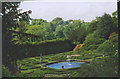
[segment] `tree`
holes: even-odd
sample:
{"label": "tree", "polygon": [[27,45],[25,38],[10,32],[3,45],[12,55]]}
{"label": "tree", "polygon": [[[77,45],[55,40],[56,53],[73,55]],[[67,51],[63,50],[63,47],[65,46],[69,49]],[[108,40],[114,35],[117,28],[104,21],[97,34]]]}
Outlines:
{"label": "tree", "polygon": [[113,33],[111,33],[108,40],[107,40],[98,47],[97,50],[101,52],[102,51],[103,51],[109,54],[113,54],[114,55],[116,51],[117,49],[118,51],[118,33],[117,35],[114,31]]}
{"label": "tree", "polygon": [[96,33],[96,31],[94,31],[94,32],[89,34],[85,37],[85,41],[83,43],[86,45],[81,48],[84,50],[96,50],[98,46],[104,42],[106,40],[104,38],[100,38]]}
{"label": "tree", "polygon": [[66,38],[67,37],[68,37],[70,32],[69,31],[73,28],[72,25],[65,25],[64,28],[63,32]]}
{"label": "tree", "polygon": [[63,34],[64,27],[63,26],[59,26],[57,27],[56,28],[56,29],[54,33],[56,38],[61,38],[65,37],[64,32]]}
{"label": "tree", "polygon": [[82,21],[80,20],[74,20],[72,24],[70,25],[72,25],[74,29],[81,27],[82,23]]}
{"label": "tree", "polygon": [[47,21],[42,19],[33,19],[31,23],[31,25],[40,25],[44,23],[47,23]]}
{"label": "tree", "polygon": [[70,24],[64,25],[64,29],[63,32],[65,36],[65,37],[69,37],[71,30],[74,30],[82,26],[80,25],[82,24],[80,20],[76,20],[72,21],[70,19]]}
{"label": "tree", "polygon": [[76,28],[78,29],[71,30],[68,37],[74,42],[76,42],[83,43],[83,42],[85,39],[86,33],[85,29],[80,28]]}
{"label": "tree", "polygon": [[74,21],[72,20],[68,20],[64,22],[64,25],[70,24]]}
{"label": "tree", "polygon": [[87,30],[89,33],[93,33],[97,28],[97,21],[96,20],[92,20],[92,23],[91,21],[87,28]]}
{"label": "tree", "polygon": [[50,22],[52,30],[55,31],[56,27],[60,25],[63,25],[64,21],[61,19],[63,18],[57,17],[53,19],[52,22]]}
{"label": "tree", "polygon": [[112,13],[112,16],[116,17],[117,19],[118,15],[118,11],[116,11]]}
{"label": "tree", "polygon": [[18,8],[20,4],[20,2],[3,2],[2,5],[2,15],[3,13],[2,19],[2,23],[3,21],[2,26],[2,44],[3,42],[2,47],[3,48],[2,51],[3,49],[2,54],[2,62],[10,71],[14,72],[15,68],[14,69],[16,59],[14,59],[14,57],[12,53],[9,52],[13,51],[12,49],[13,43],[11,42],[12,38],[12,34],[9,30],[13,28],[16,29],[14,28],[20,27],[18,23],[18,21],[25,20],[23,21],[28,21],[29,19],[29,15],[31,12],[32,11],[28,11],[21,13],[20,14],[20,9],[18,9]]}
{"label": "tree", "polygon": [[48,23],[44,23],[41,25],[33,25],[26,28],[29,29],[25,32],[28,33],[40,36],[42,38],[39,40],[49,40],[54,38],[54,37],[51,27],[50,29],[50,24]]}
{"label": "tree", "polygon": [[108,39],[109,35],[113,32],[114,32],[115,28],[114,26],[114,22],[111,16],[110,15],[105,13],[102,17],[97,18],[97,23],[98,21],[97,28],[97,32],[99,36],[103,38]]}
{"label": "tree", "polygon": [[85,23],[80,20],[74,20],[72,23],[64,26],[64,31],[63,31],[65,36],[69,38],[74,42],[77,42],[82,43],[84,40],[87,33],[86,28],[86,27]]}
{"label": "tree", "polygon": [[42,26],[43,28],[44,40],[50,40],[55,38],[52,30],[49,23],[46,23]]}
{"label": "tree", "polygon": [[112,13],[112,16],[114,23],[115,32],[118,33],[118,11],[116,11]]}
{"label": "tree", "polygon": [[53,19],[52,22],[57,22],[57,23],[63,19],[59,17],[57,17]]}

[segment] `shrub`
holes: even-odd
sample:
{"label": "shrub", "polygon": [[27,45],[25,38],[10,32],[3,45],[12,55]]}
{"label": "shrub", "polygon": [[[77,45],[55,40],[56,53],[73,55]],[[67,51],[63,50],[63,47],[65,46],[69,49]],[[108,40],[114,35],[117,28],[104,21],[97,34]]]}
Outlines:
{"label": "shrub", "polygon": [[85,41],[84,42],[85,44],[94,45],[100,44],[104,42],[106,40],[104,38],[94,37],[90,36],[92,37],[87,36]]}
{"label": "shrub", "polygon": [[117,49],[118,51],[118,34],[113,33],[108,37],[110,38],[103,43],[97,48],[97,51],[104,52],[102,51],[107,52],[110,54],[114,54]]}
{"label": "shrub", "polygon": [[92,64],[88,65],[86,64],[82,64],[79,70],[77,70],[77,73],[73,73],[72,76],[73,77],[77,76],[78,77],[118,77],[118,58],[114,57],[115,58],[111,57],[107,57],[109,58],[100,59],[96,61],[93,61]]}
{"label": "shrub", "polygon": [[105,41],[105,39],[103,38],[95,37],[95,34],[94,36],[95,33],[91,33],[93,34],[89,34],[86,38],[84,42],[85,45],[81,48],[84,50],[96,50],[99,45]]}
{"label": "shrub", "polygon": [[11,77],[11,74],[7,67],[5,67],[2,63],[2,76],[5,77]]}
{"label": "shrub", "polygon": [[73,51],[80,51],[80,50],[84,44],[77,44],[75,48],[74,47]]}
{"label": "shrub", "polygon": [[114,42],[118,41],[118,33],[117,35],[114,31],[113,33],[111,33],[108,40],[112,40],[110,41]]}

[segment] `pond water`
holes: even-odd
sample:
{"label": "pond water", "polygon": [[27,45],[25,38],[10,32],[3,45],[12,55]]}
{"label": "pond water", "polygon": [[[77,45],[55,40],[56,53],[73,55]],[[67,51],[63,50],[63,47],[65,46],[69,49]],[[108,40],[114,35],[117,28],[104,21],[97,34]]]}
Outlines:
{"label": "pond water", "polygon": [[85,62],[60,62],[58,63],[57,63],[46,65],[46,67],[58,69],[62,69],[62,66],[64,66],[64,69],[68,68],[79,67],[82,65],[80,64],[85,64]]}

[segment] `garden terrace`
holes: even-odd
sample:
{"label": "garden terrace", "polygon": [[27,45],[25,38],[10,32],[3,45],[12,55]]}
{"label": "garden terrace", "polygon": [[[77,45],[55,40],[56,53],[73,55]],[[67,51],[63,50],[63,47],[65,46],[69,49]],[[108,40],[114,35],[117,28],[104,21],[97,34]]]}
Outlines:
{"label": "garden terrace", "polygon": [[[50,74],[54,74],[55,75],[60,74],[58,75],[67,76],[65,75],[70,74],[68,75],[73,74],[71,73],[76,72],[76,68],[78,71],[80,68],[80,67],[65,69],[57,69],[49,68],[45,67],[46,64],[50,64],[59,62],[63,62],[61,60],[65,61],[67,60],[66,56],[69,55],[74,55],[72,56],[77,55],[78,55],[81,53],[79,52],[75,52],[69,51],[71,52],[67,52],[56,54],[45,55],[43,56],[43,60],[40,65],[40,57],[34,57],[26,58],[22,60],[18,60],[17,63],[18,64],[22,65],[21,66],[21,73],[18,74],[23,74],[23,76],[27,76],[31,74],[31,76],[34,72],[39,70],[43,72],[44,73],[44,77],[47,76],[53,77],[51,76],[50,75]],[[77,61],[85,61],[89,62],[88,61],[90,62],[95,59],[94,58],[91,58],[90,54],[88,57],[88,55],[83,58],[81,54],[79,57],[75,58],[71,58],[72,61],[76,61],[74,60],[77,59]],[[102,53],[101,55],[99,54],[93,54],[94,57],[96,57],[96,59],[102,58]],[[40,66],[41,64],[42,66],[42,67]],[[80,60],[83,59],[85,60]]]}

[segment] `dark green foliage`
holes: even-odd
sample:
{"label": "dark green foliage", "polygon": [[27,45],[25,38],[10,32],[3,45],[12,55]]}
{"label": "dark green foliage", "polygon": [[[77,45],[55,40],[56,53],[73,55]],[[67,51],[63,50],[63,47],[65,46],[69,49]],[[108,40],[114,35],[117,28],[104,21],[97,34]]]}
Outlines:
{"label": "dark green foliage", "polygon": [[51,26],[51,28],[54,32],[56,28],[56,27],[60,25],[63,25],[64,21],[61,19],[63,18],[57,17],[55,18],[50,22]]}
{"label": "dark green foliage", "polygon": [[97,33],[99,36],[99,37],[103,38],[108,39],[109,35],[113,32],[115,31],[114,22],[112,18],[109,14],[105,14],[101,17],[98,17],[97,20],[98,24],[97,25]]}
{"label": "dark green foliage", "polygon": [[109,58],[98,59],[100,60],[95,60],[92,62],[93,63],[89,65],[83,64],[79,70],[78,69],[76,73],[75,71],[72,75],[72,77],[118,77],[118,58],[116,57],[107,57]]}
{"label": "dark green foliage", "polygon": [[89,33],[93,33],[97,28],[97,21],[96,20],[92,20],[92,22],[90,22],[89,27],[88,25],[87,30]]}
{"label": "dark green foliage", "polygon": [[118,17],[118,11],[116,11],[112,13],[112,16]]}
{"label": "dark green foliage", "polygon": [[70,32],[68,36],[73,42],[76,42],[83,43],[83,42],[85,39],[86,33],[85,29],[79,28],[69,31]]}
{"label": "dark green foliage", "polygon": [[63,19],[59,17],[57,17],[52,20],[53,21],[59,22],[59,21]]}
{"label": "dark green foliage", "polygon": [[82,50],[93,50],[97,49],[98,46],[106,40],[103,38],[96,37],[96,33],[94,31],[94,33],[87,35],[87,36],[84,42],[82,43],[86,44],[82,47]]}
{"label": "dark green foliage", "polygon": [[2,20],[5,22],[2,23],[3,27],[3,29],[2,27],[3,31],[7,31],[4,29],[8,28],[15,27],[16,23],[15,24],[16,20],[13,19],[17,18],[19,18],[15,15],[18,14],[18,10],[17,9],[20,3],[18,2],[3,2],[2,5],[2,15],[3,13]]}
{"label": "dark green foliage", "polygon": [[73,42],[78,42],[82,43],[84,40],[87,33],[87,30],[85,26],[85,23],[80,20],[75,20],[73,21],[72,22],[72,23],[68,25],[65,25],[64,28],[63,32],[65,36],[66,37],[70,38]]}
{"label": "dark green foliage", "polygon": [[[39,56],[41,52],[44,55],[50,54],[54,54],[71,50],[73,49],[73,45],[72,42],[86,43],[84,44],[86,45],[82,47],[82,53],[80,57],[76,57],[76,59],[85,59],[89,60],[92,57],[96,57],[98,56],[94,54],[96,53],[100,53],[104,51],[106,54],[112,57],[116,56],[116,55],[115,51],[118,50],[118,34],[113,33],[113,34],[110,33],[114,32],[118,33],[117,26],[118,28],[117,16],[117,12],[114,12],[112,18],[109,14],[105,14],[101,17],[96,18],[95,20],[89,23],[85,22],[83,22],[80,20],[72,20],[64,21],[62,18],[58,17],[54,19],[49,24],[46,20],[40,19],[33,19],[31,24],[29,24],[29,19],[30,19],[29,15],[32,11],[28,11],[21,13],[20,14],[20,10],[16,9],[18,8],[20,3],[9,2],[3,3],[2,4],[2,14],[3,12],[2,21],[3,21],[2,26],[3,26],[2,31],[3,46],[2,61],[4,65],[2,66],[3,70],[3,76],[8,77],[10,76],[10,72],[8,70],[16,72],[16,63],[15,63],[17,59],[21,59],[29,57]],[[80,73],[78,73],[74,72],[74,76],[78,76],[79,74],[82,76],[116,76],[116,67],[118,66],[112,66],[117,64],[113,62],[114,58],[110,59],[107,59],[107,65],[103,60],[102,64],[105,67],[101,67],[98,65],[102,63],[98,61],[97,63],[90,66],[84,66]],[[36,40],[40,42],[25,41],[21,41],[21,39],[20,34],[18,34],[20,40],[18,43],[14,44],[12,40],[19,40],[11,35],[15,34],[8,31],[12,30],[20,32],[24,32],[40,36],[40,39]],[[43,60],[42,64],[43,63],[48,63],[52,61],[55,61],[66,60],[66,53],[65,53],[61,55],[56,55],[52,57],[47,60]],[[44,74],[42,70],[37,70],[39,71],[34,71],[32,77],[44,77]],[[38,66],[31,65],[37,63],[39,64],[38,61],[34,61],[34,63],[29,63],[32,61],[30,60],[29,60],[25,62],[30,64],[29,65],[30,66],[24,66],[23,69],[29,68],[30,69]],[[58,38],[68,37],[70,39],[55,39],[55,37]],[[20,73],[18,76],[24,77],[25,75],[26,74]],[[92,52],[94,51],[87,51],[90,50],[96,50],[98,51],[93,54]],[[35,37],[25,37],[29,39]],[[83,53],[83,50],[87,50],[85,51]],[[110,73],[108,73],[112,71],[114,72]],[[46,41],[41,41],[41,40],[45,40]],[[109,62],[112,61],[112,64]],[[49,72],[53,72],[51,71],[49,70]],[[106,41],[104,40],[107,39]],[[94,55],[96,56],[91,56]]]}
{"label": "dark green foliage", "polygon": [[56,28],[56,29],[54,33],[55,37],[58,38],[64,38],[65,36],[63,32],[64,28],[63,26],[59,26],[57,27]]}
{"label": "dark green foliage", "polygon": [[105,51],[103,52],[108,52],[109,55],[112,54],[114,55],[116,51],[117,49],[118,51],[118,33],[117,35],[114,31],[110,36],[108,40],[107,40],[103,43],[96,49],[101,52]]}
{"label": "dark green foliage", "polygon": [[12,54],[12,49],[13,49],[12,47],[13,45],[11,41],[13,39],[12,35],[13,34],[8,31],[11,29],[16,29],[14,28],[19,27],[18,20],[20,21],[22,21],[20,20],[27,21],[30,19],[29,15],[31,12],[32,11],[28,11],[21,13],[19,9],[16,9],[19,7],[20,3],[21,2],[3,2],[2,5],[2,15],[3,13],[2,19],[2,23],[3,21],[2,26],[2,62],[7,68],[8,66],[8,68],[11,72],[14,68],[15,63],[13,64],[12,62],[16,62],[14,61],[16,60],[12,61],[12,58],[14,54]]}
{"label": "dark green foliage", "polygon": [[49,40],[38,42],[27,42],[19,43],[15,45],[13,51],[11,51],[11,55],[12,54],[14,53],[15,58],[22,58],[32,56],[39,56],[41,52],[43,55],[49,54],[58,53],[67,51],[72,50],[73,46],[73,45],[69,39],[56,39],[58,40],[55,39],[53,40]]}
{"label": "dark green foliage", "polygon": [[11,77],[11,74],[7,67],[5,67],[2,63],[2,77]]}
{"label": "dark green foliage", "polygon": [[108,40],[111,40],[114,44],[114,42],[118,42],[118,34],[114,32],[112,33],[111,33]]}
{"label": "dark green foliage", "polygon": [[43,23],[47,23],[47,21],[42,19],[33,19],[31,23],[31,25],[42,25]]}
{"label": "dark green foliage", "polygon": [[41,41],[45,40],[49,40],[54,39],[54,37],[51,27],[50,29],[50,24],[49,23],[45,23],[41,25],[34,25],[30,26],[26,29],[29,29],[25,32],[31,34],[33,34],[41,37],[39,39],[40,41],[43,40]]}
{"label": "dark green foliage", "polygon": [[118,30],[118,11],[116,11],[112,13],[112,17],[113,15],[112,19],[113,18],[115,31],[117,34]]}

